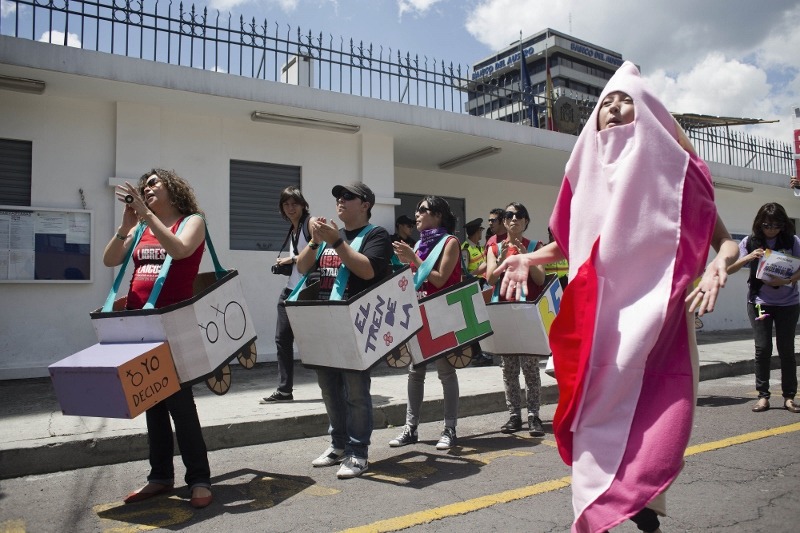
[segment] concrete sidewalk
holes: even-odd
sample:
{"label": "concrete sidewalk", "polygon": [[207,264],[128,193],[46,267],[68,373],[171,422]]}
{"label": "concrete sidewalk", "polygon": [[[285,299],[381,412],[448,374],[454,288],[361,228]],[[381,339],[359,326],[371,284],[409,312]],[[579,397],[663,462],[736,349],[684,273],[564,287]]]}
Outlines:
{"label": "concrete sidewalk", "polygon": [[[147,441],[144,415],[132,420],[63,416],[48,378],[0,382],[0,424],[0,479],[137,460],[147,459]],[[328,430],[327,418],[314,372],[296,363],[294,401],[289,403],[261,405],[259,400],[277,388],[277,367],[275,363],[260,364],[248,371],[234,362],[232,366],[232,385],[227,395],[215,396],[202,383],[194,387],[196,401],[208,448],[212,450],[324,435]],[[724,332],[698,332],[702,380],[753,373],[753,341],[750,329]],[[461,398],[459,416],[464,417],[498,412],[498,428],[505,421],[506,409],[499,358],[495,358],[495,367],[468,367],[458,371]],[[376,428],[401,426],[405,423],[407,369],[393,369],[380,362],[373,372],[372,388]],[[434,371],[428,373],[422,423],[442,419],[442,390]],[[542,403],[554,403],[557,399],[556,381],[542,372]],[[387,443],[375,442],[373,446],[385,446]]]}

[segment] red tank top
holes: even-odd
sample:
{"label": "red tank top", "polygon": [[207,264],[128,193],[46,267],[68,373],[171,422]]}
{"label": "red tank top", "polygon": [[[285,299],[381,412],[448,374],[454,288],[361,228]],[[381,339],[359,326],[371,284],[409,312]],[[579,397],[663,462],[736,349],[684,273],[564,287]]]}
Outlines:
{"label": "red tank top", "polygon": [[[153,234],[149,229],[145,230],[133,253],[134,270],[128,295],[126,308],[132,310],[142,308],[147,301],[166,257],[166,252]],[[193,282],[198,272],[205,245],[204,240],[191,255],[183,259],[173,260],[155,306],[157,308],[164,307],[190,298],[193,294]],[[184,218],[180,218],[170,229],[173,235]]]}

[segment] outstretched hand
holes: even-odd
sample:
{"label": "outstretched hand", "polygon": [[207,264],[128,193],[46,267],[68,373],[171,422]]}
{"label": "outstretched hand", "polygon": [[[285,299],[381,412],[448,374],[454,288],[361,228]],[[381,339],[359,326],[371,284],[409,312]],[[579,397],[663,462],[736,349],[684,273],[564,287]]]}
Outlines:
{"label": "outstretched hand", "polygon": [[497,268],[495,272],[499,274],[505,273],[501,283],[500,293],[506,300],[515,301],[521,299],[523,290],[529,274],[530,262],[526,254],[521,255],[514,255],[506,258]]}
{"label": "outstretched hand", "polygon": [[693,312],[697,311],[698,316],[702,316],[706,313],[714,312],[717,297],[720,288],[724,287],[727,280],[727,265],[724,259],[718,257],[708,264],[700,281],[695,289],[690,292],[685,301],[690,304],[689,312]]}

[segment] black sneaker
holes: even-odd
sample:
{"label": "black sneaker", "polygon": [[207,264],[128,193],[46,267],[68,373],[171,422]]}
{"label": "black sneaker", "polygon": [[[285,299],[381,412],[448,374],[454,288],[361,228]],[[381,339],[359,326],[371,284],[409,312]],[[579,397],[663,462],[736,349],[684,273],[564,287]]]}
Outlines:
{"label": "black sneaker", "polygon": [[475,356],[470,366],[478,367],[489,366],[493,366],[493,360],[492,356],[485,353],[478,354],[480,355]]}
{"label": "black sneaker", "polygon": [[521,430],[522,426],[521,417],[517,415],[512,415],[506,423],[500,428],[501,432],[507,434],[514,433]]}
{"label": "black sneaker", "polygon": [[530,435],[534,437],[541,437],[545,436],[545,434],[542,422],[538,416],[529,415],[528,420]]}
{"label": "black sneaker", "polygon": [[293,397],[292,393],[283,393],[279,391],[275,391],[272,395],[263,398],[258,402],[261,404],[266,404],[280,402],[286,402],[293,401]]}
{"label": "black sneaker", "polygon": [[403,428],[402,433],[395,438],[389,441],[389,447],[400,447],[419,442],[418,441],[418,434],[416,426],[412,426],[407,424]]}

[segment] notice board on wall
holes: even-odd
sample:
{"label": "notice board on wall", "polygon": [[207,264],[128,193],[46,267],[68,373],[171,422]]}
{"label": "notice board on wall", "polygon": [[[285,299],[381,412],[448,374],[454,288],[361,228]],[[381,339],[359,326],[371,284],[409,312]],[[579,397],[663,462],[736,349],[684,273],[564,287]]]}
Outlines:
{"label": "notice board on wall", "polygon": [[0,283],[9,282],[92,282],[91,266],[92,212],[87,210],[76,210],[53,208],[41,208],[13,206],[0,206]]}

